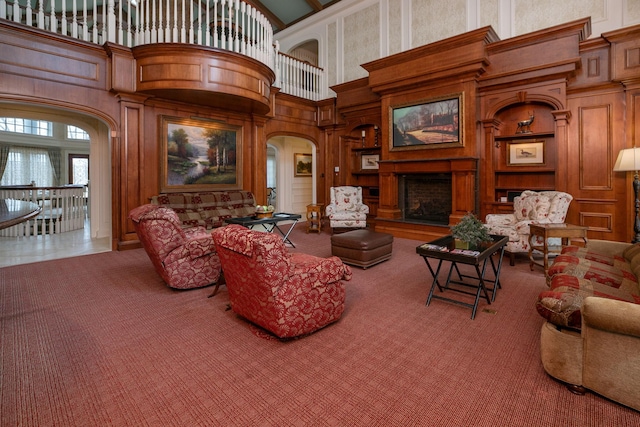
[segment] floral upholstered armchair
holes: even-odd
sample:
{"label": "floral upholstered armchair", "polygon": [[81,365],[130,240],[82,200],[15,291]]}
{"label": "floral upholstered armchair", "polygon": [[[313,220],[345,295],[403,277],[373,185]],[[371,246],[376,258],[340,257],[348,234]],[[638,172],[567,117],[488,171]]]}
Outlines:
{"label": "floral upholstered armchair", "polygon": [[249,321],[271,332],[280,338],[289,338],[311,333],[337,320],[341,317],[345,304],[345,285],[343,280],[351,280],[351,270],[337,257],[321,258],[305,254],[288,252],[279,235],[250,230],[238,225],[229,225],[213,230],[213,236],[224,272],[232,310]]}
{"label": "floral upholstered armchair", "polygon": [[326,216],[330,219],[330,228],[365,228],[367,216],[369,212],[369,207],[363,203],[361,187],[345,186],[339,187],[330,187],[330,203],[326,208]]}
{"label": "floral upholstered armchair", "polygon": [[[569,206],[573,198],[570,194],[557,191],[547,191],[537,192],[526,190],[514,199],[514,214],[488,214],[485,222],[491,234],[508,236],[509,240],[506,249],[510,256],[510,264],[514,266],[514,253],[529,252],[529,224],[564,223]],[[559,244],[561,239],[549,239],[551,244]],[[535,244],[542,244],[542,241],[536,241]]]}
{"label": "floral upholstered armchair", "polygon": [[178,216],[172,209],[151,204],[146,204],[134,209],[129,213],[129,217],[133,222],[138,237],[158,273],[169,287],[180,289],[196,288],[218,283],[221,273],[221,266],[211,234],[202,227],[195,227],[183,229]]}

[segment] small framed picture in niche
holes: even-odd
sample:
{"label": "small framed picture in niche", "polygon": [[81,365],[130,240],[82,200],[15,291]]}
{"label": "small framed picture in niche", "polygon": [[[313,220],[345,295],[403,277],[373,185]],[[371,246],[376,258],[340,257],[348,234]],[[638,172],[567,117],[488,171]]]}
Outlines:
{"label": "small framed picture in niche", "polygon": [[545,141],[527,140],[528,141],[507,142],[507,150],[508,154],[507,159],[507,164],[511,166],[530,165],[545,165]]}

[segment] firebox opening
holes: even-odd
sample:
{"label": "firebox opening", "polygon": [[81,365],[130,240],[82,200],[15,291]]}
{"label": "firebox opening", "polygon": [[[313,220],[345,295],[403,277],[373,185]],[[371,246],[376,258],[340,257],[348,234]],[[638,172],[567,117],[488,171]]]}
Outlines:
{"label": "firebox opening", "polygon": [[399,194],[401,199],[399,205],[402,211],[403,220],[408,221],[412,221],[434,225],[448,225],[452,206],[452,177],[450,173],[429,173],[425,174],[415,174],[401,175],[399,181]]}

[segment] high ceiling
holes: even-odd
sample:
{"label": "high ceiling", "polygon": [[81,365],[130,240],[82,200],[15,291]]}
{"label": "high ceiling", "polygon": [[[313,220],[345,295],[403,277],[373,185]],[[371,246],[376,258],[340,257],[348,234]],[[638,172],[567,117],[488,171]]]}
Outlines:
{"label": "high ceiling", "polygon": [[330,6],[339,2],[341,0],[243,0],[247,3],[252,5],[262,13],[271,23],[273,27],[274,34]]}

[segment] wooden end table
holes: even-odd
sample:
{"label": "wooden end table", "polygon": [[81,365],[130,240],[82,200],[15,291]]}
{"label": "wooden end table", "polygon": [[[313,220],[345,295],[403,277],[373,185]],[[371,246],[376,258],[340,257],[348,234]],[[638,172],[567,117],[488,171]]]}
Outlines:
{"label": "wooden end table", "polygon": [[316,232],[320,233],[322,228],[322,214],[323,204],[308,204],[307,207],[307,212],[306,216],[307,220],[307,233],[312,232]]}
{"label": "wooden end table", "polygon": [[[529,247],[530,270],[533,270],[535,264],[544,267],[545,275],[548,270],[548,259],[550,253],[559,254],[564,246],[568,246],[570,239],[583,239],[586,246],[587,242],[587,231],[589,227],[563,223],[554,223],[550,224],[530,224]],[[534,260],[533,255],[534,249],[543,253],[543,262],[542,264]],[[548,245],[548,238],[561,238],[561,246]],[[542,245],[534,245],[536,235],[544,240]]]}

